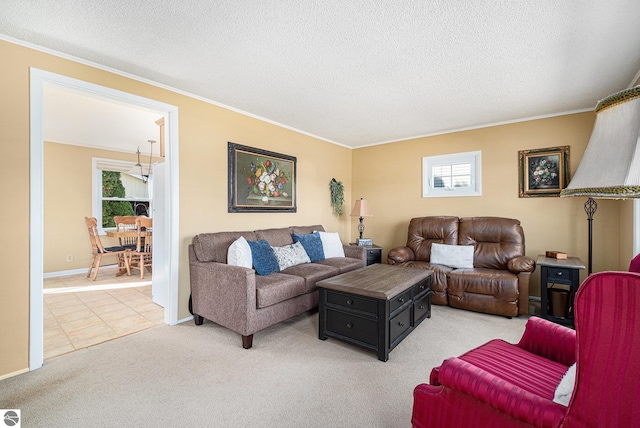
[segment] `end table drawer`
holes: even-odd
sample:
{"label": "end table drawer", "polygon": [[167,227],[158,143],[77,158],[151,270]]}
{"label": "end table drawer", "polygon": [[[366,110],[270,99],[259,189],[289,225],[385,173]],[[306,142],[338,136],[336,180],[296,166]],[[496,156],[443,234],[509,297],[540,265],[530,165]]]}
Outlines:
{"label": "end table drawer", "polygon": [[326,322],[328,331],[375,347],[377,347],[377,321],[368,319],[345,313],[328,309],[327,312]]}
{"label": "end table drawer", "polygon": [[550,279],[562,279],[569,280],[570,278],[570,269],[568,268],[549,268],[548,272],[549,278]]}
{"label": "end table drawer", "polygon": [[326,291],[326,301],[329,303],[341,306],[345,308],[358,310],[375,315],[377,315],[377,304],[375,300],[368,299],[356,296],[330,291]]}

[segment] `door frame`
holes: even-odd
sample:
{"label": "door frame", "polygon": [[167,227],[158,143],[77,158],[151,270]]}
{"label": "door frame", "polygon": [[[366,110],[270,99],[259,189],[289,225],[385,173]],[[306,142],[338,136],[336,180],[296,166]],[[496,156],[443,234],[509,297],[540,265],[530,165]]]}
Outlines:
{"label": "door frame", "polygon": [[44,86],[48,84],[57,85],[123,103],[164,112],[167,167],[167,179],[165,183],[166,202],[164,207],[167,226],[163,228],[166,234],[164,248],[159,248],[163,253],[163,258],[167,263],[167,293],[164,320],[166,324],[173,325],[178,324],[179,202],[179,172],[178,107],[151,99],[35,68],[30,68],[30,269],[30,305],[29,370],[35,370],[42,366],[44,359],[43,291],[44,185]]}

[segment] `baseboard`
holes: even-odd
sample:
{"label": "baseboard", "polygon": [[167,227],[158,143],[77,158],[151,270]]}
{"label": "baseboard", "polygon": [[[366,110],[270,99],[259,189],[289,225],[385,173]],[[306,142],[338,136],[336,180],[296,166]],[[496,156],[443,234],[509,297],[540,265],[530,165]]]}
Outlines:
{"label": "baseboard", "polygon": [[[82,269],[78,269],[62,271],[44,273],[43,276],[44,279],[60,277],[76,275],[81,274],[86,274],[88,270],[86,267]],[[118,267],[117,264],[110,265],[100,266],[100,269],[114,269]]]}
{"label": "baseboard", "polygon": [[179,324],[193,320],[195,318],[191,315],[187,317],[177,321],[177,324]]}
{"label": "baseboard", "polygon": [[24,373],[29,372],[29,368],[25,368],[25,369],[20,370],[10,373],[5,374],[0,376],[0,381],[16,376],[17,376]]}

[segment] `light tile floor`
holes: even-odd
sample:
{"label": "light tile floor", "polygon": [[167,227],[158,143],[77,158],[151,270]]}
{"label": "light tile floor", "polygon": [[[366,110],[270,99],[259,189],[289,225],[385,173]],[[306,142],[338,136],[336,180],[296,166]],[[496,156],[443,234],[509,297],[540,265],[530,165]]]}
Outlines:
{"label": "light tile floor", "polygon": [[101,268],[96,281],[89,280],[86,274],[44,279],[44,358],[47,359],[146,329],[164,323],[164,308],[152,303],[151,279],[140,280],[138,275],[115,277],[116,270],[112,268]]}

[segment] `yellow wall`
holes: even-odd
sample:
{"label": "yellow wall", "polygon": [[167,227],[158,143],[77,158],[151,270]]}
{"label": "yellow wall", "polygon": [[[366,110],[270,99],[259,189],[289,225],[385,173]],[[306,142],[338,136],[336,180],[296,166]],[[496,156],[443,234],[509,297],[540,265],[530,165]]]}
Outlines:
{"label": "yellow wall", "polygon": [[[44,156],[44,273],[49,273],[88,268],[91,257],[91,247],[83,217],[92,217],[92,157],[136,161],[136,155],[76,146],[46,142]],[[101,237],[104,246],[118,245],[114,238]],[[111,258],[105,257],[102,262],[102,266],[116,262],[115,255]],[[66,258],[68,254],[73,254],[73,261],[67,262]]]}
{"label": "yellow wall", "polygon": [[[570,173],[575,172],[589,139],[595,118],[593,112],[589,112],[415,139],[408,141],[356,149],[353,155],[353,194],[368,200],[374,216],[365,219],[365,235],[373,238],[375,243],[384,247],[383,261],[389,249],[406,244],[408,221],[414,217],[439,215],[470,216],[499,216],[520,219],[525,232],[527,255],[535,258],[546,250],[560,250],[579,257],[587,264],[588,232],[586,216],[583,207],[586,198],[567,198],[551,197],[519,198],[519,172],[518,151],[523,150],[570,145]],[[422,157],[471,151],[482,151],[482,197],[422,198]],[[619,268],[618,226],[620,201],[600,200],[593,224],[594,236],[593,271]],[[532,275],[531,295],[539,295],[539,273]],[[357,233],[355,223],[351,233]]]}
{"label": "yellow wall", "polygon": [[[180,215],[179,228],[179,319],[188,317],[189,275],[186,249],[194,234],[207,231],[240,230],[296,225],[323,224],[326,229],[339,232],[345,242],[350,240],[350,217],[344,214],[341,219],[333,216],[330,205],[329,182],[334,177],[345,184],[345,198],[350,201],[352,153],[349,149],[332,144],[173,92],[0,40],[0,56],[3,60],[0,76],[3,88],[0,109],[3,124],[0,134],[0,160],[2,205],[6,209],[0,210],[0,220],[4,226],[4,241],[13,244],[0,246],[0,268],[3,272],[3,281],[0,287],[0,378],[21,372],[28,368],[29,328],[29,68],[33,67],[175,105],[179,108]],[[227,141],[295,156],[298,162],[297,213],[271,213],[227,214]],[[90,201],[86,207],[75,212],[80,222],[90,208]],[[84,245],[87,238],[85,232],[78,235]],[[51,187],[45,176],[45,190]],[[90,192],[89,188],[83,187],[80,192]],[[47,241],[60,238],[47,236]],[[79,152],[71,156],[84,156]]]}
{"label": "yellow wall", "polygon": [[[0,268],[3,273],[0,297],[0,378],[28,369],[29,330],[29,66],[127,92],[177,106],[179,110],[179,319],[188,316],[189,276],[186,248],[194,235],[202,232],[251,229],[322,223],[327,230],[338,231],[345,243],[357,234],[357,220],[348,216],[356,196],[368,199],[375,216],[365,219],[366,235],[384,247],[384,259],[390,248],[405,244],[408,220],[415,216],[436,215],[477,216],[482,215],[506,216],[520,219],[525,230],[528,255],[533,257],[547,249],[558,249],[587,260],[587,227],[582,198],[518,198],[518,150],[570,145],[571,172],[575,171],[589,138],[594,119],[592,112],[501,126],[351,150],[179,94],[124,77],[0,40],[0,56],[3,60],[0,76],[3,88],[0,109],[3,125],[0,131],[0,191],[5,209],[0,211],[0,221],[4,226],[4,241],[12,244],[0,246]],[[298,163],[298,213],[227,213],[227,141],[296,156]],[[483,197],[423,199],[421,195],[422,156],[481,150],[483,166]],[[629,219],[621,212],[619,201],[600,201],[594,227],[594,270],[617,269],[620,264],[620,237],[629,227],[618,228],[619,221]],[[334,177],[345,184],[345,214],[340,218],[333,217],[329,201],[329,181]],[[50,235],[50,220],[46,218],[47,241],[61,239]],[[58,178],[45,178],[45,190],[50,188],[49,180],[68,180],[62,175]],[[76,212],[79,219],[85,216],[89,206]],[[86,238],[84,230],[78,237],[84,243]],[[81,150],[71,156],[84,157]],[[534,295],[538,278],[534,275]],[[91,192],[82,186],[81,193]]]}

